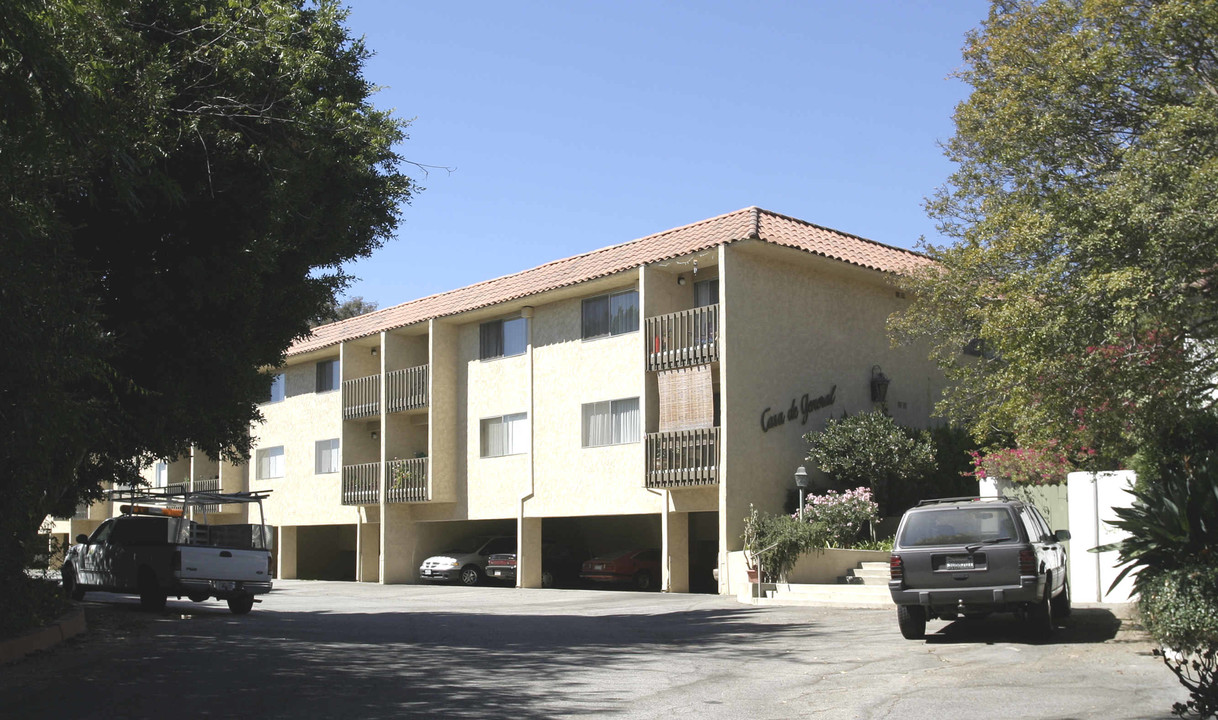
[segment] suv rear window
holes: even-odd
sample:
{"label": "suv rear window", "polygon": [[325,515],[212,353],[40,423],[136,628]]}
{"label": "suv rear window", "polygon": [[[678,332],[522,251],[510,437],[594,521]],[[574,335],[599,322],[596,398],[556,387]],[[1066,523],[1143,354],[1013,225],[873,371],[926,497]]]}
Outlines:
{"label": "suv rear window", "polygon": [[902,547],[920,547],[944,545],[956,545],[997,540],[1002,538],[1017,539],[1018,537],[1013,519],[1006,507],[970,507],[912,512],[907,517],[897,544]]}

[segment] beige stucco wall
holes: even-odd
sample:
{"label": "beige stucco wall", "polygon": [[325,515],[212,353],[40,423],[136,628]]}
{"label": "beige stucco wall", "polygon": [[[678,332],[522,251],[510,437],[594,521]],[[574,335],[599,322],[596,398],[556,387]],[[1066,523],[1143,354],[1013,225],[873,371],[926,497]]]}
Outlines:
{"label": "beige stucco wall", "polygon": [[[581,336],[582,298],[572,298],[536,308],[534,322],[534,411],[535,485],[533,498],[525,506],[529,516],[564,516],[653,513],[660,511],[662,497],[643,488],[643,439],[625,444],[582,448],[582,405],[594,402],[636,398],[643,404],[646,375],[643,359],[642,320],[638,331],[602,338],[583,340]],[[618,291],[637,287],[633,283],[612,289]]]}
{"label": "beige stucco wall", "polygon": [[[869,385],[872,365],[878,365],[891,380],[887,398],[889,411],[900,424],[927,426],[933,404],[943,385],[942,376],[922,351],[891,347],[886,330],[886,318],[905,304],[881,274],[794,250],[746,240],[723,248],[720,285],[723,337],[722,348],[723,470],[727,479],[720,498],[721,548],[736,551],[750,503],[768,512],[780,511],[796,467],[805,464],[807,446],[803,434],[822,429],[826,418],[872,409]],[[762,411],[787,412],[793,400],[799,405],[804,394],[814,399],[834,390],[834,403],[764,432],[762,426]]]}
{"label": "beige stucco wall", "polygon": [[[484,360],[479,359],[480,322],[471,322],[460,326],[457,335],[458,387],[459,406],[465,411],[458,416],[460,430],[465,439],[464,448],[467,481],[464,489],[458,480],[458,500],[464,497],[466,519],[516,518],[518,498],[529,488],[529,453],[487,458],[481,458],[480,429],[482,419],[529,412],[528,354]],[[533,423],[533,414],[529,413],[528,422]]]}
{"label": "beige stucco wall", "polygon": [[[250,490],[274,490],[265,505],[269,523],[284,526],[355,523],[359,517],[356,508],[340,505],[341,472],[315,475],[315,442],[341,437],[342,464],[350,464],[349,449],[375,456],[375,452],[356,445],[361,442],[373,443],[368,432],[350,429],[345,433],[341,416],[341,390],[316,393],[316,358],[286,366],[285,400],[260,406],[266,422],[250,429],[255,439],[249,474]],[[284,446],[285,474],[283,478],[257,480],[257,449]]]}

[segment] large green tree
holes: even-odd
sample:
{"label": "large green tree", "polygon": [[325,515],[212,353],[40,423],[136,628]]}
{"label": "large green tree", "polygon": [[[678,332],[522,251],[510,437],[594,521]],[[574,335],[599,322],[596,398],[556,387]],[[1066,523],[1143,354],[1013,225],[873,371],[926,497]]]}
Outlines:
{"label": "large green tree", "polygon": [[998,0],[981,28],[968,35],[960,76],[973,90],[955,111],[956,130],[945,151],[958,168],[927,206],[952,245],[924,247],[938,264],[905,282],[915,300],[892,324],[899,338],[928,339],[954,384],[940,409],[981,437],[992,432],[1013,433],[1024,444],[1053,442],[1094,446],[1110,461],[1128,456],[1139,445],[1171,432],[1167,426],[1188,413],[1212,413],[1218,365],[1218,304],[1214,293],[1218,270],[1218,4],[1212,0]]}
{"label": "large green tree", "polygon": [[46,513],[69,514],[79,500],[96,495],[106,480],[129,481],[141,461],[178,455],[193,444],[213,453],[243,456],[249,449],[249,430],[271,381],[259,368],[278,366],[288,347],[346,284],[343,264],[378,247],[396,227],[399,206],[415,191],[393,146],[404,138],[405,124],[369,104],[374,88],[362,74],[368,51],[344,26],[344,12],[329,0],[4,0],[0,7],[0,332],[7,347],[0,357],[0,585],[19,574],[21,556]]}

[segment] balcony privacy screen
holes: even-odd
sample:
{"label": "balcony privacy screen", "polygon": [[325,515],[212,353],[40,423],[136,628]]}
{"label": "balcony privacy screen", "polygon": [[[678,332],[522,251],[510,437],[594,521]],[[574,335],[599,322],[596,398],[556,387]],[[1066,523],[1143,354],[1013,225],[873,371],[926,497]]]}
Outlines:
{"label": "balcony privacy screen", "polygon": [[707,428],[714,427],[714,403],[712,371],[709,365],[701,365],[688,368],[658,372],[658,390],[660,406],[659,432]]}

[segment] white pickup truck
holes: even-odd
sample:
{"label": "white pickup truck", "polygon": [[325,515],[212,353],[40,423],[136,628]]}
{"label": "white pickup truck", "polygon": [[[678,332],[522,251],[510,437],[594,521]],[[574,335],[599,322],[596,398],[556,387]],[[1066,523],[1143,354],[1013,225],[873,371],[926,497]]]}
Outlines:
{"label": "white pickup truck", "polygon": [[228,503],[256,504],[262,521],[262,501],[267,492],[224,494],[207,492],[179,493],[150,491],[145,493],[114,494],[115,499],[132,501],[120,507],[124,515],[106,520],[89,536],[80,535],[65,557],[62,572],[64,592],[74,599],[80,599],[90,590],[138,594],[144,609],[162,610],[169,595],[202,601],[212,597],[226,601],[233,614],[249,613],[258,595],[268,593],[272,587],[272,528],[264,524],[207,524],[207,509]]}

